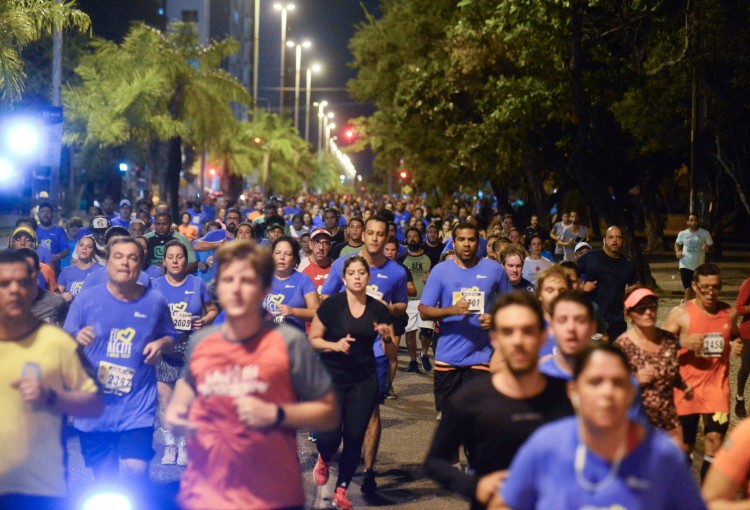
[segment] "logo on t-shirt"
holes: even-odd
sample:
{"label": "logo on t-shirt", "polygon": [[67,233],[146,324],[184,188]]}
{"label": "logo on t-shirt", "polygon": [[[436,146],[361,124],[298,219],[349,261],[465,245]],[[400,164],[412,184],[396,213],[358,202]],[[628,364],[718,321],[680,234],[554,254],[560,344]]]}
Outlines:
{"label": "logo on t-shirt", "polygon": [[208,372],[202,382],[197,385],[198,393],[202,396],[221,396],[236,397],[253,394],[260,394],[264,393],[268,390],[269,384],[265,381],[261,380],[259,376],[260,370],[258,366],[254,365],[243,366],[239,365],[227,365],[224,370],[219,369]]}
{"label": "logo on t-shirt", "polygon": [[81,282],[73,282],[71,286],[69,291],[71,295],[75,296],[79,293],[83,285],[83,284],[82,280]]}
{"label": "logo on t-shirt", "polygon": [[109,339],[107,350],[107,357],[114,358],[130,358],[132,349],[132,341],[136,333],[135,329],[128,327],[130,328],[123,329],[115,328],[111,329]]}

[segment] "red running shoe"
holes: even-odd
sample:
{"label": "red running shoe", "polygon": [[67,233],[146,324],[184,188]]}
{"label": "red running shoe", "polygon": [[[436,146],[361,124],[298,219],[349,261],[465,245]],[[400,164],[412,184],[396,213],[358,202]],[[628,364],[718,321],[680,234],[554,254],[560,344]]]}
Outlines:
{"label": "red running shoe", "polygon": [[315,482],[318,486],[322,486],[326,484],[329,478],[330,462],[324,462],[321,456],[319,454],[317,461],[313,471],[313,477]]}
{"label": "red running shoe", "polygon": [[347,497],[346,493],[346,489],[342,487],[338,487],[335,491],[333,495],[333,507],[342,510],[350,510],[354,507],[351,502]]}

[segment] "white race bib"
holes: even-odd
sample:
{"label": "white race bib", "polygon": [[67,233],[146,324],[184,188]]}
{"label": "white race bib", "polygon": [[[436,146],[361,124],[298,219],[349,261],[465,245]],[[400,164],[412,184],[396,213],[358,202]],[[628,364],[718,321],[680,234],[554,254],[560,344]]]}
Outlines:
{"label": "white race bib", "polygon": [[700,352],[701,356],[711,358],[717,358],[721,356],[725,348],[724,337],[719,333],[708,333],[704,335],[703,342],[703,346]]}
{"label": "white race bib", "polygon": [[373,289],[368,288],[366,291],[366,295],[367,295],[377,300],[382,301],[383,299],[383,293]]}
{"label": "white race bib", "polygon": [[192,331],[192,317],[190,313],[186,312],[173,311],[172,314],[172,318],[175,329],[179,331]]}
{"label": "white race bib", "polygon": [[134,376],[134,369],[104,361],[100,361],[98,369],[97,378],[102,387],[104,393],[113,393],[120,396],[130,393]]}
{"label": "white race bib", "polygon": [[469,314],[483,314],[485,310],[485,293],[476,287],[468,289],[463,289],[460,291],[454,291],[452,295],[453,300],[452,304],[455,305],[463,298],[469,302]]}

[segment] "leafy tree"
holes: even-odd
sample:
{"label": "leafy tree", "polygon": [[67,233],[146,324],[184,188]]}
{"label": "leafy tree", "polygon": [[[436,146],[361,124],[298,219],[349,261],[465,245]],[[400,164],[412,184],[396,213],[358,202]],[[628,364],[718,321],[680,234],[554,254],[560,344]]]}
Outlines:
{"label": "leafy tree", "polygon": [[177,211],[180,172],[182,172],[183,142],[198,152],[218,152],[237,125],[232,105],[250,103],[250,96],[239,82],[220,67],[222,60],[237,50],[237,42],[227,39],[200,46],[195,25],[177,22],[166,34],[141,24],[133,25],[121,44],[97,40],[94,53],[83,61],[76,71],[82,84],[66,88],[62,97],[70,115],[66,119],[66,142],[82,146],[122,146],[131,143],[147,162],[155,143],[167,142],[167,169],[163,176],[167,197],[175,215]]}
{"label": "leafy tree", "polygon": [[0,0],[0,102],[5,104],[18,100],[23,89],[23,81],[25,77],[24,66],[20,53],[23,48],[45,35],[50,35],[56,30],[72,28],[84,32],[90,30],[90,18],[76,7],[75,1],[66,1],[58,3],[54,0]]}

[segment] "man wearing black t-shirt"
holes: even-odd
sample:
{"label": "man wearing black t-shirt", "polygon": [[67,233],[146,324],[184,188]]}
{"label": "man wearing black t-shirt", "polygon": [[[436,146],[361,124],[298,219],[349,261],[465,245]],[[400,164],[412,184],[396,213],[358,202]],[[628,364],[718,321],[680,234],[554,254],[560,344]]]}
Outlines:
{"label": "man wearing black t-shirt", "polygon": [[425,241],[422,247],[425,253],[430,259],[432,268],[439,263],[442,252],[445,247],[445,243],[441,243],[439,240],[439,229],[435,224],[431,224],[426,227],[425,234]]}
{"label": "man wearing black t-shirt", "polygon": [[610,226],[607,230],[602,249],[589,251],[578,259],[578,264],[581,276],[585,283],[583,289],[599,308],[602,318],[608,325],[607,335],[613,341],[628,328],[624,318],[623,297],[628,289],[638,284],[635,264],[621,253],[623,236],[621,229],[616,226]]}
{"label": "man wearing black t-shirt", "polygon": [[[486,507],[498,494],[514,455],[529,436],[540,426],[573,413],[563,381],[541,375],[537,366],[540,347],[544,344],[546,335],[541,305],[527,292],[516,292],[499,297],[492,310],[491,343],[502,359],[501,369],[494,372],[491,378],[477,378],[467,383],[451,396],[443,408],[443,414],[425,463],[426,473],[447,488],[471,500],[471,508],[477,509]],[[473,475],[457,469],[452,465],[452,459],[460,445],[464,445]]]}

